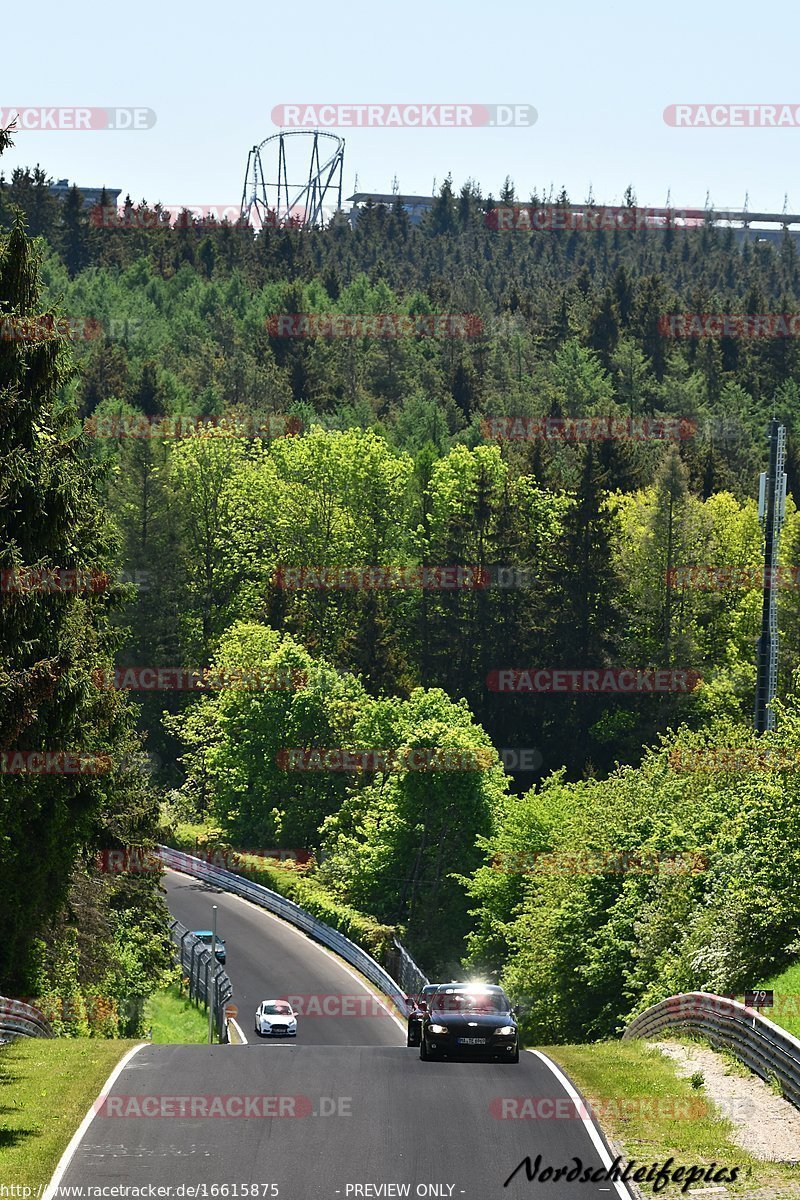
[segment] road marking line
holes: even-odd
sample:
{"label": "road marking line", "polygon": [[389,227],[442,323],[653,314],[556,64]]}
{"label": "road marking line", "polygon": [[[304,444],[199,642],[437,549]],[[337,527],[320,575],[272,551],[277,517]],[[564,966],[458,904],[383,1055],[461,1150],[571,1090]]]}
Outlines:
{"label": "road marking line", "polygon": [[133,1057],[142,1049],[151,1043],[142,1042],[127,1052],[113,1070],[104,1085],[98,1097],[84,1117],[61,1157],[54,1173],[44,1192],[42,1200],[53,1200],[62,1179],[80,1143],[97,1114],[99,1106],[105,1099],[117,1078]]}
{"label": "road marking line", "polygon": [[[611,1167],[613,1161],[597,1128],[586,1112],[587,1106],[581,1098],[568,1078],[554,1062],[541,1052],[536,1050],[527,1050],[538,1058],[554,1073],[575,1105],[586,1130],[600,1157],[603,1164],[606,1168]],[[624,1200],[632,1200],[631,1194],[620,1181],[613,1180],[614,1187],[618,1195]]]}
{"label": "road marking line", "polygon": [[241,1044],[248,1044],[248,1041],[236,1019],[231,1018],[228,1023],[233,1025],[240,1040]]}

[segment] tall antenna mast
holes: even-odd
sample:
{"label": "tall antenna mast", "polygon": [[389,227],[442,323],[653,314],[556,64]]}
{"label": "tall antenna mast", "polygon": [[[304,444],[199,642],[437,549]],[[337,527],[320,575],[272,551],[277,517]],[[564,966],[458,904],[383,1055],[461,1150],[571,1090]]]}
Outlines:
{"label": "tall antenna mast", "polygon": [[757,671],[754,722],[756,732],[760,734],[775,727],[776,720],[772,705],[777,689],[777,661],[779,640],[776,602],[777,566],[780,532],[784,521],[787,477],[783,469],[785,460],[785,428],[773,417],[768,431],[769,451],[768,470],[760,475],[759,498],[759,517],[763,525],[765,538],[765,558],[762,585],[762,615],[761,632],[757,647]]}

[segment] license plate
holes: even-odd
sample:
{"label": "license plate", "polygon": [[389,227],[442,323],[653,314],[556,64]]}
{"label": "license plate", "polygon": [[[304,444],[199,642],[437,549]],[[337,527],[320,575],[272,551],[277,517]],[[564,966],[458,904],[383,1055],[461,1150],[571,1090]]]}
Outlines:
{"label": "license plate", "polygon": [[458,1038],[458,1044],[465,1045],[485,1045],[487,1041],[487,1038]]}

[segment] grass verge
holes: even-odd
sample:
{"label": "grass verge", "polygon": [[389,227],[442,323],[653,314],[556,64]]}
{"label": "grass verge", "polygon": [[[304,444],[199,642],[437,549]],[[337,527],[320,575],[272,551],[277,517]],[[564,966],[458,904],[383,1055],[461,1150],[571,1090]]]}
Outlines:
{"label": "grass verge", "polygon": [[[713,1105],[706,1101],[703,1089],[694,1089],[689,1080],[678,1077],[670,1060],[645,1042],[629,1040],[573,1046],[540,1047],[543,1052],[564,1069],[597,1114],[598,1121],[614,1145],[615,1152],[644,1166],[673,1157],[675,1166],[741,1167],[737,1181],[725,1184],[728,1196],[749,1197],[755,1188],[777,1188],[786,1200],[800,1196],[800,1167],[764,1162],[754,1159],[734,1143],[732,1122],[714,1115]],[[672,1183],[659,1195],[672,1198],[681,1195],[682,1183]],[[696,1188],[713,1187],[721,1184],[697,1183]],[[643,1194],[649,1194],[647,1183],[642,1185]]]}
{"label": "grass verge", "polygon": [[208,1033],[208,1017],[205,1009],[194,1004],[182,993],[177,985],[172,985],[155,993],[148,999],[145,1012],[145,1025],[152,1027],[152,1043],[157,1044],[194,1044],[206,1042]]}
{"label": "grass verge", "polygon": [[0,1050],[0,1182],[36,1188],[47,1184],[65,1148],[113,1069],[124,1053],[138,1043],[132,1040],[80,1039],[37,1039],[20,1040]]}
{"label": "grass verge", "polygon": [[779,975],[760,986],[766,989],[774,991],[775,1008],[761,1010],[761,1015],[766,1017],[800,1040],[800,961]]}

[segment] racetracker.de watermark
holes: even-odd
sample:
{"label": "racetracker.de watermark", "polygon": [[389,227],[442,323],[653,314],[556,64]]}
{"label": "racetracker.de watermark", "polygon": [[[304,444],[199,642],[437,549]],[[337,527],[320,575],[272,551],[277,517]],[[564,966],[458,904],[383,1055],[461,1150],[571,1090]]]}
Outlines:
{"label": "racetracker.de watermark", "polygon": [[[732,1018],[742,1016],[741,1011],[735,1006],[740,1005],[757,1011],[763,1008],[768,1008],[771,1017],[794,1018],[800,1017],[800,993],[778,993],[756,990],[739,995],[727,994],[721,996],[709,994],[681,994],[668,998],[664,1003],[669,1016],[679,1021],[703,1017]],[[765,1000],[772,1000],[771,1004],[764,1005]]]}
{"label": "racetracker.de watermark", "polygon": [[664,123],[677,128],[795,128],[800,126],[800,104],[771,103],[676,103],[667,106],[663,113]]}
{"label": "racetracker.de watermark", "polygon": [[159,204],[150,207],[146,205],[121,207],[113,205],[93,205],[89,212],[89,222],[94,228],[119,230],[186,229],[215,228],[226,222],[229,226],[252,230],[254,227],[247,218],[242,216],[240,204]]}
{"label": "racetracker.de watermark", "polygon": [[492,583],[492,574],[488,569],[475,566],[395,566],[325,566],[280,567],[276,571],[271,582],[282,590],[398,590],[404,589],[449,590],[485,588]]}
{"label": "racetracker.de watermark", "polygon": [[25,131],[81,131],[102,130],[127,131],[152,129],[156,123],[156,113],[149,107],[123,107],[39,106],[11,107],[0,108],[0,128],[5,128],[13,124],[15,133]]}
{"label": "racetracker.de watermark", "polygon": [[800,337],[800,313],[741,314],[737,313],[685,313],[662,314],[657,322],[660,336],[679,339],[724,338],[747,340],[790,338]]}
{"label": "racetracker.de watermark", "polygon": [[270,337],[303,339],[308,338],[348,339],[353,338],[397,339],[410,338],[451,338],[456,339],[476,337],[483,333],[483,321],[475,314],[425,314],[411,315],[392,313],[365,314],[321,313],[302,313],[298,314],[274,314],[266,319],[265,327]]}
{"label": "racetracker.de watermark", "polygon": [[59,594],[93,594],[105,592],[113,587],[133,582],[142,591],[149,590],[151,573],[145,570],[122,571],[116,579],[108,572],[91,569],[39,568],[24,567],[0,570],[0,594],[23,595],[30,593]]}
{"label": "racetracker.de watermark", "polygon": [[538,770],[542,765],[544,760],[540,751],[534,747],[499,747],[498,752],[501,762],[506,772],[526,772]]}
{"label": "racetracker.de watermark", "polygon": [[707,746],[703,747],[674,747],[669,754],[669,765],[675,772],[692,774],[705,772],[742,773],[800,770],[800,750],[777,746],[741,747]]}
{"label": "racetracker.de watermark", "polygon": [[743,1116],[754,1112],[755,1106],[752,1101],[743,1099],[732,1101],[718,1100],[712,1101],[699,1097],[685,1098],[647,1095],[597,1098],[590,1103],[574,1101],[566,1095],[554,1096],[525,1095],[521,1096],[495,1096],[489,1102],[489,1114],[497,1120],[583,1120],[588,1118],[599,1122],[640,1118],[672,1120],[700,1120],[712,1118],[720,1111]]}
{"label": "racetracker.de watermark", "polygon": [[352,1116],[352,1097],[346,1096],[333,1097],[300,1095],[220,1094],[169,1095],[165,1094],[112,1094],[99,1098],[92,1107],[97,1116],[112,1118],[150,1118],[207,1119],[214,1118],[231,1119],[244,1118],[267,1119]]}
{"label": "racetracker.de watermark", "polygon": [[[228,848],[195,847],[190,851],[191,857],[218,869],[240,871],[248,866],[243,855],[280,861],[307,864],[313,859],[310,852],[301,848],[287,849],[272,848],[238,851]],[[96,868],[104,874],[137,874],[160,873],[165,867],[157,851],[141,846],[127,846],[98,851],[95,860]]]}
{"label": "racetracker.de watermark", "polygon": [[107,773],[112,767],[112,756],[105,754],[95,755],[63,750],[40,751],[34,750],[12,750],[0,752],[0,774],[27,775],[63,775],[67,776],[96,775]]}
{"label": "racetracker.de watermark", "polygon": [[0,315],[0,342],[14,342],[26,344],[39,344],[65,339],[73,342],[94,340],[102,336],[104,331],[101,322],[95,318],[69,318],[46,314],[33,316]]}
{"label": "racetracker.de watermark", "polygon": [[659,851],[642,849],[635,851],[623,851],[602,853],[534,852],[521,851],[513,853],[501,852],[494,854],[491,863],[492,870],[514,874],[540,874],[564,876],[615,875],[663,875],[698,874],[708,869],[708,857],[700,852],[692,852],[675,856]]}
{"label": "racetracker.de watermark", "polygon": [[528,205],[497,205],[485,213],[484,223],[489,229],[499,232],[520,232],[524,233],[561,231],[578,232],[620,231],[633,232],[647,230],[696,228],[706,222],[708,215],[704,210],[681,210],[650,208],[632,206]]}
{"label": "racetracker.de watermark", "polygon": [[481,423],[482,436],[490,440],[517,440],[530,441],[540,439],[570,442],[601,440],[630,440],[637,441],[660,440],[682,440],[695,436],[698,424],[692,419],[680,417],[654,418],[640,418],[601,416],[573,417],[551,417],[499,416],[484,419]]}
{"label": "racetracker.de watermark", "polygon": [[159,666],[118,666],[111,670],[96,670],[91,676],[98,687],[110,690],[151,691],[190,691],[236,689],[247,691],[297,691],[305,687],[308,681],[307,673],[290,668],[280,669],[248,669],[213,667],[197,669]]}
{"label": "racetracker.de watermark", "polygon": [[339,748],[312,747],[308,748],[286,748],[279,751],[275,759],[280,770],[291,772],[380,773],[396,771],[421,772],[463,772],[487,770],[496,763],[496,752],[490,748],[422,747],[404,747],[397,749],[370,749],[358,750]]}
{"label": "racetracker.de watermark", "polygon": [[96,414],[86,419],[82,428],[87,435],[97,438],[126,438],[147,439],[172,438],[179,439],[199,436],[214,429],[229,436],[258,439],[273,439],[300,434],[302,423],[298,418],[281,414],[271,414],[261,417],[256,415],[206,416],[179,415],[165,416],[150,416],[138,414]]}
{"label": "racetracker.de watermark", "polygon": [[692,692],[702,680],[695,670],[661,669],[597,669],[581,670],[536,668],[522,669],[503,668],[491,671],[487,677],[487,689],[494,692],[525,694],[613,693],[622,694],[681,693]]}
{"label": "racetracker.de watermark", "polygon": [[271,111],[272,124],[286,129],[377,128],[381,129],[398,128],[489,128],[532,127],[537,121],[537,110],[530,104],[421,103],[311,104],[307,103],[277,104]]}
{"label": "racetracker.de watermark", "polygon": [[327,1017],[346,1018],[365,1018],[394,1019],[396,1011],[389,1002],[370,993],[352,994],[332,994],[313,994],[281,995],[278,999],[289,1004],[297,1017],[308,1018],[323,1018]]}
{"label": "racetracker.de watermark", "polygon": [[759,589],[765,587],[770,590],[780,588],[797,589],[800,585],[800,566],[789,565],[766,568],[762,565],[741,566],[701,564],[676,567],[666,573],[665,580],[670,586],[696,588],[700,590],[722,590],[730,588]]}
{"label": "racetracker.de watermark", "polygon": [[254,205],[244,213],[240,204],[232,202],[210,203],[158,203],[150,206],[145,203],[137,206],[93,205],[89,212],[89,222],[94,228],[118,231],[203,231],[217,229],[224,225],[227,229],[252,233],[265,229],[276,230],[298,230],[314,218],[329,221],[342,210],[334,204],[315,205],[313,210],[296,204],[281,213],[271,210],[264,212]]}

